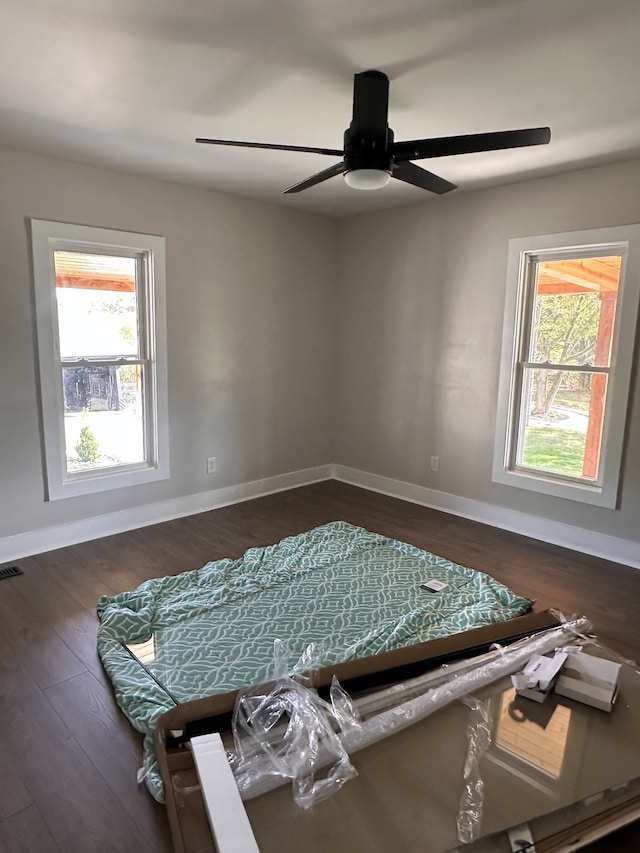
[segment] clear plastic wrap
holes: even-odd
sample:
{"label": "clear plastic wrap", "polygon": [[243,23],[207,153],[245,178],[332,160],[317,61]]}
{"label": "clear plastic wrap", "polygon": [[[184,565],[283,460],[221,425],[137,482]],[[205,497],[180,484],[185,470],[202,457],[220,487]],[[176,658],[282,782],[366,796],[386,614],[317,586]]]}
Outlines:
{"label": "clear plastic wrap", "polygon": [[[484,783],[480,774],[480,762],[492,743],[492,732],[495,727],[496,720],[491,718],[491,703],[482,702],[475,697],[469,696],[461,700],[471,708],[471,715],[467,730],[468,750],[463,773],[464,786],[457,818],[458,839],[463,843],[472,843],[480,836],[484,797]],[[591,626],[586,620],[568,619],[561,613],[553,610],[555,616],[560,620],[570,636],[570,642],[567,646],[554,648],[556,658],[563,660],[570,654],[575,653],[588,646],[604,651],[607,658],[611,659],[630,667],[638,672],[637,663],[618,655],[590,634]],[[517,690],[531,685],[517,680],[519,675],[512,675],[512,681]],[[506,650],[500,648],[501,654]],[[533,654],[531,660],[538,656]]]}
{"label": "clear plastic wrap", "polygon": [[309,643],[300,656],[292,651],[288,641],[277,637],[274,641],[274,656],[273,679],[292,677],[300,684],[311,686],[313,682],[313,676],[320,663],[326,657],[326,650],[323,644]]}
{"label": "clear plastic wrap", "polygon": [[489,703],[484,702],[472,697],[461,700],[471,707],[471,715],[467,730],[468,750],[463,773],[464,786],[457,818],[457,830],[459,840],[464,843],[471,843],[479,837],[484,801],[484,783],[481,777],[479,767],[483,756],[491,744],[492,723]]}
{"label": "clear plastic wrap", "polygon": [[[323,700],[316,691],[286,675],[272,682],[239,694],[234,710],[232,725],[236,753],[233,763],[234,774],[241,796],[266,780],[292,780],[294,801],[304,809],[330,795],[356,774],[337,732],[355,731],[360,724],[350,699],[334,678],[330,691],[330,703]],[[321,768],[327,769],[320,775]]]}
{"label": "clear plastic wrap", "polygon": [[201,792],[202,788],[200,784],[192,784],[184,780],[180,773],[174,773],[172,776],[172,789],[175,802],[178,807],[183,808],[188,808],[192,797]]}
{"label": "clear plastic wrap", "polygon": [[[251,755],[247,754],[239,781],[239,785],[243,799],[250,799],[282,784],[285,779],[296,777],[291,771],[311,773],[311,780],[322,766],[333,766],[343,760],[335,742],[337,738],[341,750],[351,754],[416,723],[452,702],[458,700],[495,681],[520,669],[533,654],[541,654],[572,643],[590,629],[590,623],[585,618],[566,623],[558,628],[550,629],[493,654],[484,663],[472,665],[469,669],[452,673],[448,680],[400,704],[382,711],[338,734],[329,726],[331,736],[327,731],[327,714],[307,713],[306,706],[300,703],[300,712],[283,748],[286,755],[293,742],[305,752],[306,769],[302,766],[296,767],[296,755],[291,756],[291,765],[282,764],[283,772],[278,769],[279,755],[277,745],[272,754],[266,737],[262,756],[251,749]],[[285,720],[285,708],[276,713],[267,706],[273,701],[280,702],[276,694],[260,694],[265,701],[264,715],[267,722],[275,717],[274,722]],[[250,714],[256,709],[260,709],[260,719],[263,715],[259,699],[250,703],[246,711]],[[241,730],[243,725],[241,716],[238,721]],[[300,691],[294,690],[293,695],[298,696]],[[305,724],[311,728],[303,732]],[[316,721],[319,728],[314,732]]]}

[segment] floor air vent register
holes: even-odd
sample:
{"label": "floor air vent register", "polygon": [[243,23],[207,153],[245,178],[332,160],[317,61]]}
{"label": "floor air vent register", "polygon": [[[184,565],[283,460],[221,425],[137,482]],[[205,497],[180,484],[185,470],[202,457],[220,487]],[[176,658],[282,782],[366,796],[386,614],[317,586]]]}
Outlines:
{"label": "floor air vent register", "polygon": [[12,566],[4,568],[0,568],[0,580],[7,578],[14,577],[23,574],[22,570],[15,566]]}

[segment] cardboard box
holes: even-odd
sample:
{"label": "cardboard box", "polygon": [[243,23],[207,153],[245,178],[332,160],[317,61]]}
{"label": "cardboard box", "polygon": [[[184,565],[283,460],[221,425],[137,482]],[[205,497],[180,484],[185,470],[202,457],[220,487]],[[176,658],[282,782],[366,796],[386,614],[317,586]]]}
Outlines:
{"label": "cardboard box", "polygon": [[[167,809],[175,853],[216,853],[192,755],[189,750],[177,746],[172,731],[187,731],[189,737],[228,729],[238,690],[178,705],[160,717],[155,731],[155,748],[165,788]],[[373,656],[326,667],[314,673],[314,686],[329,685],[334,674],[346,690],[352,692],[412,678],[449,661],[486,652],[493,644],[505,644],[560,624],[550,611],[534,612],[503,622]],[[289,801],[291,792],[285,791]]]}
{"label": "cardboard box", "polygon": [[[580,703],[569,709],[559,695],[551,694],[544,706],[524,702],[525,713],[510,713],[515,694],[508,676],[476,694],[488,710],[492,739],[478,769],[484,788],[479,841],[464,847],[471,853],[510,849],[504,829],[528,822],[536,841],[570,828],[579,829],[588,817],[601,833],[616,827],[609,824],[610,809],[638,798],[638,785],[634,785],[640,765],[640,674],[632,667],[622,667],[619,692],[625,697],[612,716]],[[377,853],[400,850],[410,853],[440,853],[460,847],[456,826],[464,787],[463,771],[469,756],[470,709],[463,702],[455,702],[443,710],[352,756],[359,775],[334,795],[305,811],[294,805],[290,784],[244,803],[260,853],[351,853],[358,850]],[[213,841],[190,750],[171,748],[170,731],[165,731],[158,753],[167,787],[167,805],[176,853],[219,853]],[[564,720],[553,747],[561,758],[554,772],[546,771],[549,746],[548,740],[536,737],[539,726],[546,727],[554,714]],[[192,720],[193,706],[213,701],[216,710],[228,703],[219,696],[180,706],[171,712],[176,723]],[[524,734],[511,741],[507,732]],[[230,747],[229,732],[221,735]]]}
{"label": "cardboard box", "polygon": [[610,712],[617,697],[621,665],[610,660],[597,657],[581,652],[569,655],[560,673],[555,685],[555,692],[561,695],[605,711]]}

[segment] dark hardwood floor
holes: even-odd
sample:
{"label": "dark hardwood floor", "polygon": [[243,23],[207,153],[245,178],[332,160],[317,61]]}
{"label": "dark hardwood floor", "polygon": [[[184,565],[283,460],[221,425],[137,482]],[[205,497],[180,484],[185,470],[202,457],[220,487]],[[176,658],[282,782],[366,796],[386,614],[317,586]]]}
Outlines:
{"label": "dark hardwood floor", "polygon": [[[589,616],[600,639],[625,656],[640,660],[640,571],[582,555],[475,523],[330,481],[16,561],[25,574],[0,582],[0,853],[109,853],[168,853],[172,849],[164,810],[135,781],[140,758],[140,738],[117,708],[96,652],[96,604],[98,596],[133,588],[146,579],[200,567],[209,560],[240,556],[248,547],[264,545],[338,518],[408,542],[462,564],[487,572],[521,594],[536,599],[538,608],[555,607],[565,613]],[[640,850],[640,831],[629,828],[591,850],[606,851]]]}

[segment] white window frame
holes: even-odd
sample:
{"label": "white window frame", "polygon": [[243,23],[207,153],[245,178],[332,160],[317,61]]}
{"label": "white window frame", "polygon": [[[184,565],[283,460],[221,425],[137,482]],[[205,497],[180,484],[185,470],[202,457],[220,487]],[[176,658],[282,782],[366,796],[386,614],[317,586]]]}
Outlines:
{"label": "white window frame", "polygon": [[[41,220],[30,219],[41,406],[45,469],[46,500],[55,500],[168,479],[170,475],[166,352],[165,241],[162,237]],[[67,473],[65,445],[64,404],[58,327],[54,251],[71,251],[132,257],[136,260],[139,324],[145,367],[145,460],[138,464]]]}
{"label": "white window frame", "polygon": [[[619,489],[636,334],[636,321],[640,291],[640,224],[514,239],[509,241],[502,348],[492,478],[494,482],[571,500],[614,509],[618,506]],[[530,331],[532,299],[535,295],[530,268],[532,263],[564,257],[595,256],[613,251],[622,255],[618,295],[604,417],[598,482],[593,483],[514,467],[520,406],[518,370],[526,338]]]}

